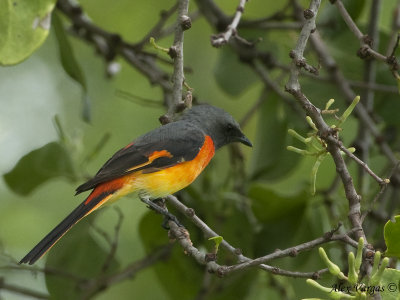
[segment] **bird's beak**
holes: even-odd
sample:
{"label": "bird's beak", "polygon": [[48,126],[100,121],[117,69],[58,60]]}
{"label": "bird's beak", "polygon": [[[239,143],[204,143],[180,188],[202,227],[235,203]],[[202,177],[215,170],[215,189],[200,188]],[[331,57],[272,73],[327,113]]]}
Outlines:
{"label": "bird's beak", "polygon": [[251,147],[253,146],[249,139],[243,134],[241,135],[243,136],[238,137],[236,140],[236,141],[241,143],[247,146]]}

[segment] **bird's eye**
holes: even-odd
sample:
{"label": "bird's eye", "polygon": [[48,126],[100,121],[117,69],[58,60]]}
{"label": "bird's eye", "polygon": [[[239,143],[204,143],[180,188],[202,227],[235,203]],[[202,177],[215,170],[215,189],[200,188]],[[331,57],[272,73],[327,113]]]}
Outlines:
{"label": "bird's eye", "polygon": [[226,130],[229,131],[233,131],[234,129],[234,125],[229,123],[230,124],[227,124]]}

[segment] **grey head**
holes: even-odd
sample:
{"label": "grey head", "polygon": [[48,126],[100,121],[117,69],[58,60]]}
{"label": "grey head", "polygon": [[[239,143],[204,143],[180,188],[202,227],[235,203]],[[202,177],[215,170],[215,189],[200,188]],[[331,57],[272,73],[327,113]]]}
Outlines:
{"label": "grey head", "polygon": [[206,104],[202,104],[193,107],[189,110],[185,111],[180,120],[188,121],[201,129],[212,138],[215,148],[217,149],[227,144],[234,142],[239,142],[251,147],[252,147],[252,144],[246,136],[242,132],[238,123],[230,114],[223,110],[214,106]]}

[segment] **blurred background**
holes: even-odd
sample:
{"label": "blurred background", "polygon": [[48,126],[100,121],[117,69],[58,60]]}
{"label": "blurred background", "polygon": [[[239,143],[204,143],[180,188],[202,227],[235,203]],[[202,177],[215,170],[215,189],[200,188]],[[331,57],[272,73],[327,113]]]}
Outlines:
{"label": "blurred background", "polygon": [[[162,218],[148,208],[134,196],[128,196],[112,206],[102,209],[80,223],[32,268],[20,267],[15,264],[46,234],[88,195],[84,194],[73,197],[75,188],[93,175],[112,154],[140,135],[159,126],[158,118],[165,113],[162,90],[118,55],[111,61],[121,69],[114,74],[107,74],[108,62],[88,43],[72,34],[66,36],[84,80],[73,80],[68,74],[60,59],[60,37],[55,35],[54,22],[47,39],[32,55],[19,64],[0,68],[0,173],[5,176],[0,180],[0,281],[38,293],[31,295],[0,288],[0,299],[28,299],[51,295],[51,299],[80,299],[85,297],[99,299],[215,299],[297,299],[319,295],[305,284],[305,279],[278,276],[256,269],[235,273],[223,278],[208,273],[191,258],[185,255],[179,245],[170,246],[167,233],[161,226]],[[332,229],[340,221],[347,225],[347,204],[341,184],[335,186],[335,167],[330,158],[323,162],[317,176],[315,196],[310,194],[311,172],[315,159],[287,151],[286,146],[304,147],[286,133],[289,127],[304,135],[310,130],[301,111],[292,108],[294,100],[285,101],[275,92],[269,89],[243,57],[239,57],[233,45],[215,48],[210,45],[210,36],[218,31],[199,13],[198,2],[192,1],[189,6],[193,17],[192,28],[185,32],[184,50],[185,78],[191,88],[196,101],[209,103],[225,109],[243,124],[243,130],[254,144],[252,149],[240,146],[221,149],[201,176],[189,187],[178,194],[181,200],[195,211],[210,227],[249,257],[257,257],[313,239]],[[278,66],[289,66],[291,61],[288,54],[297,40],[301,22],[293,20],[293,11],[289,2],[252,0],[247,3],[243,20],[258,20],[282,13],[285,17],[272,19],[278,28],[239,27],[239,34],[257,45],[259,52],[270,55],[264,67],[283,92],[288,76],[287,69]],[[81,0],[79,4],[93,23],[111,33],[117,33],[127,42],[134,43],[140,41],[160,19],[160,11],[172,8],[175,1]],[[324,1],[317,20],[317,26],[337,63],[349,81],[363,82],[364,62],[355,55],[359,44],[340,18],[335,7]],[[399,101],[396,83],[386,65],[379,64],[376,71],[377,80],[384,88],[376,90],[373,108],[379,128],[396,153],[399,149]],[[302,77],[303,91],[314,104],[322,108],[331,97],[336,99],[334,106],[342,112],[347,106],[343,96],[321,68],[321,81],[307,76]],[[289,270],[310,272],[325,268],[313,249],[296,257],[277,260],[270,263]],[[385,49],[393,29],[392,21],[397,1],[382,1],[379,22],[380,45]],[[157,260],[122,280],[109,281],[99,288],[102,276],[116,274],[138,261],[150,262],[149,256],[157,254]],[[360,28],[367,29],[371,1],[353,1],[348,8]],[[176,215],[189,230],[195,246],[209,252],[215,246],[183,216]],[[377,174],[388,174],[388,161],[372,143],[368,163]],[[360,125],[358,120],[352,116],[343,126],[341,137],[347,147],[354,145]],[[171,75],[173,67],[167,55],[146,44],[143,50],[157,55],[167,62],[157,61],[161,69]],[[371,221],[370,241],[382,246],[383,220]],[[371,201],[380,187],[368,179],[362,190],[365,201]],[[331,256],[346,264],[342,254],[347,250],[344,245],[331,243],[328,247]],[[214,1],[228,17],[235,13],[237,1]],[[236,259],[221,248],[219,255],[219,264],[234,264]],[[173,41],[173,34],[156,40],[157,45],[169,48]],[[101,269],[113,245],[117,245],[116,252],[106,269]],[[306,53],[309,63],[317,66],[320,60],[309,48]],[[359,184],[357,165],[349,164],[354,181]],[[59,21],[68,29],[70,20],[57,11]],[[354,91],[362,96],[364,88],[353,85]],[[173,26],[176,17],[174,13],[165,27]],[[396,206],[386,215],[387,219],[398,210]],[[327,276],[322,279],[330,286],[332,279]],[[304,9],[309,1],[300,1]],[[327,199],[327,189],[333,190]],[[290,22],[292,29],[284,28]],[[94,289],[93,296],[86,291]]]}

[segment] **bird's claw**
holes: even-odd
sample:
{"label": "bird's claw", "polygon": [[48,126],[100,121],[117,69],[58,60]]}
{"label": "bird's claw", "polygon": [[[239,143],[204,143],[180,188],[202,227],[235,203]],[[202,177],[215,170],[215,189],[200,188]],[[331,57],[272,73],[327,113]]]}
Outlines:
{"label": "bird's claw", "polygon": [[140,197],[141,201],[147,204],[149,208],[150,208],[163,215],[164,217],[163,221],[161,226],[165,229],[168,230],[171,228],[168,226],[168,222],[171,221],[175,222],[179,227],[183,227],[183,226],[174,215],[169,212],[166,208],[161,206],[155,203],[161,201],[163,205],[165,203],[163,198],[159,198],[152,200],[154,201],[151,200],[147,197]]}
{"label": "bird's claw", "polygon": [[171,229],[170,228],[168,224],[169,221],[173,221],[175,223],[180,227],[184,227],[183,226],[176,217],[168,212],[166,213],[168,214],[164,214],[164,218],[161,226],[165,229],[167,230]]}

